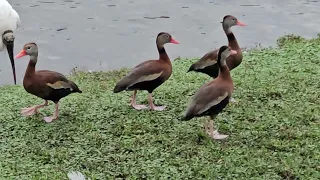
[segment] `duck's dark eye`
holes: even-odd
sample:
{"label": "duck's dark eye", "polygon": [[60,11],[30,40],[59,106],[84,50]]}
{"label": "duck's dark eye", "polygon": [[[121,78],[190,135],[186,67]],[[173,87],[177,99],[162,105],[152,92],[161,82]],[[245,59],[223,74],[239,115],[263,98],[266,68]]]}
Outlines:
{"label": "duck's dark eye", "polygon": [[235,21],[235,19],[232,19],[232,21]]}
{"label": "duck's dark eye", "polygon": [[170,39],[169,35],[166,35],[166,38],[169,39]]}
{"label": "duck's dark eye", "polygon": [[29,50],[32,48],[30,47],[26,48]]}

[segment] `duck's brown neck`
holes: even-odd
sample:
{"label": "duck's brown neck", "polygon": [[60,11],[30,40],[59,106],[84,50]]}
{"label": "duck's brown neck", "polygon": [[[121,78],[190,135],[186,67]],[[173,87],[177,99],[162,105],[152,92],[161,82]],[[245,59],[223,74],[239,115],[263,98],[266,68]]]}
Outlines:
{"label": "duck's brown neck", "polygon": [[218,56],[218,62],[219,72],[219,76],[224,79],[231,79],[230,72],[230,71],[226,63],[226,59],[222,60],[221,58],[222,58],[220,54]]}
{"label": "duck's brown neck", "polygon": [[34,74],[35,72],[35,68],[37,61],[37,56],[33,55],[35,56],[30,56],[30,61],[29,61],[25,75],[25,76],[29,76]]}
{"label": "duck's brown neck", "polygon": [[231,27],[227,26],[223,26],[223,28],[228,39],[229,45],[233,50],[237,50],[240,49],[240,48],[237,41],[235,36],[231,30]]}
{"label": "duck's brown neck", "polygon": [[230,80],[231,78],[230,72],[228,66],[226,65],[222,66],[220,66],[219,69],[219,76],[223,78],[223,79],[227,79]]}
{"label": "duck's brown neck", "polygon": [[170,62],[170,60],[163,45],[157,45],[157,47],[159,54],[159,60],[168,61]]}

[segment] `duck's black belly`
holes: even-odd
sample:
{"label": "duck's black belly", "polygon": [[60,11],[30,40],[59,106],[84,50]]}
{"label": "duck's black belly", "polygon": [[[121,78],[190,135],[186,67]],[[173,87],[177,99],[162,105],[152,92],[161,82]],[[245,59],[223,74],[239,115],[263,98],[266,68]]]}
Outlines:
{"label": "duck's black belly", "polygon": [[65,89],[51,89],[53,88],[46,86],[48,85],[36,84],[24,84],[24,87],[27,92],[45,100],[49,100],[54,102],[55,103],[56,103],[62,98],[72,93],[73,93],[69,88]]}
{"label": "duck's black belly", "polygon": [[159,86],[166,80],[165,78],[160,76],[160,77],[157,78],[157,79],[149,81],[140,82],[128,88],[128,90],[146,90],[150,93],[152,93],[154,89],[155,89]]}
{"label": "duck's black belly", "polygon": [[202,113],[199,115],[198,116],[198,117],[205,116],[214,116],[218,114],[227,106],[229,102],[229,98],[231,97],[228,96],[224,99],[218,104],[212,107],[206,111]]}
{"label": "duck's black belly", "polygon": [[59,102],[60,99],[65,97],[72,93],[74,93],[68,88],[66,89],[52,89],[48,95],[43,98],[46,100],[50,100],[54,102],[55,103]]}
{"label": "duck's black belly", "polygon": [[197,69],[194,71],[199,72],[209,75],[211,77],[215,78],[217,77],[219,73],[219,69],[217,65],[218,64],[213,64],[215,65],[208,66],[202,69]]}

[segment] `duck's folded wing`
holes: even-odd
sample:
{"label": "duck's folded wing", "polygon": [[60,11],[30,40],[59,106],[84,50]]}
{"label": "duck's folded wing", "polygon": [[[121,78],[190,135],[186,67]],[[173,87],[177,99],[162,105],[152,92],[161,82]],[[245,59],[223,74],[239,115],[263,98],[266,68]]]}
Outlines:
{"label": "duck's folded wing", "polygon": [[207,53],[202,57],[195,63],[195,67],[193,68],[198,69],[202,69],[206,67],[211,66],[217,63],[217,56],[218,50],[215,50]]}
{"label": "duck's folded wing", "polygon": [[66,77],[62,74],[54,71],[46,70],[38,70],[40,71],[36,71],[37,76],[38,76],[45,79],[45,81],[49,83],[49,82],[52,83],[56,81],[68,81]]}
{"label": "duck's folded wing", "polygon": [[185,117],[199,115],[210,109],[212,107],[218,104],[222,101],[228,96],[228,92],[223,90],[217,83],[213,83],[215,84],[206,84],[199,89],[195,95],[192,101],[188,107],[186,112]]}
{"label": "duck's folded wing", "polygon": [[129,88],[134,85],[141,82],[150,81],[154,80],[160,77],[163,73],[163,69],[161,65],[162,64],[155,64],[154,61],[147,61],[135,67],[129,74],[119,81],[114,89],[114,92],[118,92]]}
{"label": "duck's folded wing", "polygon": [[76,84],[71,81],[70,81],[62,74],[57,72],[46,70],[41,70],[36,72],[38,76],[42,79],[42,81],[46,83],[46,85],[52,88],[53,89],[70,89],[70,91],[79,91],[79,89]]}

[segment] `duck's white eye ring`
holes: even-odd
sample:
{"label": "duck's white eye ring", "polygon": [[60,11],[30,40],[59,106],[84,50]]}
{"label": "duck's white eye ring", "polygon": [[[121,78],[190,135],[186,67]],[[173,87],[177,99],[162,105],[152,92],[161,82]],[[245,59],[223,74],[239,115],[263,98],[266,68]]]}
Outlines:
{"label": "duck's white eye ring", "polygon": [[32,48],[30,47],[26,48],[29,50]]}

